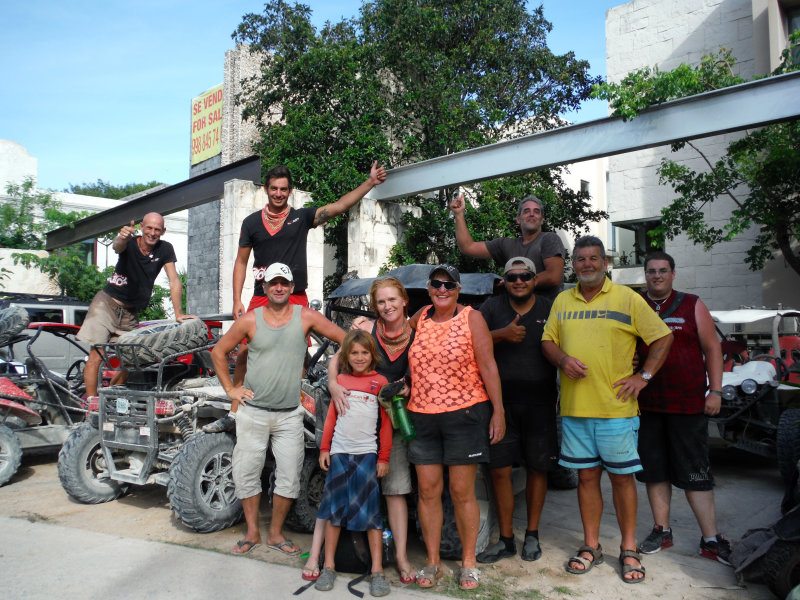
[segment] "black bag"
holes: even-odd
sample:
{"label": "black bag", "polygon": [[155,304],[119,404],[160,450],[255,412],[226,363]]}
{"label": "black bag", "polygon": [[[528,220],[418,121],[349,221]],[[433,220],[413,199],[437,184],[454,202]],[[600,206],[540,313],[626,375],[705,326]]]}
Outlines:
{"label": "black bag", "polygon": [[[371,568],[371,558],[368,540],[366,531],[351,531],[343,528],[341,529],[335,556],[335,567],[337,572],[357,574],[369,573]],[[320,555],[320,562],[324,562],[325,548],[324,543]]]}

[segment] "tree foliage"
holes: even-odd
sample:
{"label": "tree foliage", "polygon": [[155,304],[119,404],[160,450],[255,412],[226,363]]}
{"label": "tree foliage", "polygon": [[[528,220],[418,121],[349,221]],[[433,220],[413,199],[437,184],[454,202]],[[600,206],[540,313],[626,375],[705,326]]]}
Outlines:
{"label": "tree foliage", "polygon": [[162,185],[162,183],[154,181],[146,183],[130,183],[122,185],[115,185],[98,178],[96,182],[87,182],[79,184],[71,184],[63,191],[68,193],[113,199],[119,199]]}
{"label": "tree foliage", "polygon": [[[700,157],[707,168],[698,172],[683,163],[663,158],[657,171],[660,183],[671,186],[678,196],[662,210],[662,222],[658,233],[672,239],[682,233],[707,250],[719,243],[732,240],[755,226],[757,234],[745,260],[751,270],[760,270],[778,250],[793,270],[800,276],[800,257],[797,252],[800,241],[800,120],[759,128],[728,144],[725,155],[713,162],[692,142],[680,142],[672,145],[673,152],[689,145]],[[734,58],[728,49],[705,57],[697,67],[681,65],[673,71],[662,73],[656,70],[644,69],[629,74],[618,84],[603,84],[595,88],[594,95],[608,100],[615,113],[627,119],[633,118],[642,110],[657,103],[742,82],[732,72]],[[707,222],[704,210],[719,199],[728,199],[734,205],[726,221],[720,226]],[[791,36],[789,48],[783,52],[781,64],[772,75],[798,70],[796,56],[800,34]],[[713,214],[718,221],[721,213],[718,209]]]}
{"label": "tree foliage", "polygon": [[[261,71],[246,83],[239,99],[246,115],[262,127],[258,149],[265,167],[285,163],[296,177],[296,187],[312,191],[316,204],[331,202],[362,181],[373,159],[394,167],[562,125],[562,114],[579,106],[597,80],[588,74],[589,64],[570,53],[555,55],[547,46],[546,37],[552,27],[539,8],[529,12],[523,0],[419,0],[365,0],[357,17],[325,25],[318,32],[310,22],[310,9],[305,5],[273,0],[266,3],[263,14],[247,14],[232,37],[261,56]],[[453,254],[452,225],[447,225],[444,210],[446,191],[440,191],[437,198],[408,198],[422,208],[422,219],[406,218],[406,241],[393,251],[393,260],[407,262]],[[502,183],[475,186],[476,203],[503,214],[486,226],[497,230],[512,220],[518,196],[503,193],[509,188],[524,190],[550,185],[554,214],[559,204],[585,204],[585,198],[563,199],[566,192],[557,169],[540,177],[508,178]],[[346,234],[344,218],[325,234],[337,247],[342,272]],[[570,213],[564,221],[579,228],[579,217],[599,218],[604,215],[581,209],[580,215]],[[432,230],[433,222],[447,229]]]}

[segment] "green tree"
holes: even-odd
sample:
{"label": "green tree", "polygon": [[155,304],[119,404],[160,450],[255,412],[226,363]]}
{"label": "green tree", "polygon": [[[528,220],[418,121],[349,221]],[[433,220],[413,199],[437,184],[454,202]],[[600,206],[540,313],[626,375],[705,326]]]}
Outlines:
{"label": "green tree", "polygon": [[[261,55],[261,71],[246,83],[240,99],[246,117],[260,124],[261,138],[257,149],[266,168],[280,162],[292,168],[298,188],[312,190],[316,203],[330,203],[364,177],[373,158],[394,167],[561,125],[563,112],[577,108],[597,81],[588,74],[588,64],[570,53],[555,55],[547,46],[546,37],[551,28],[540,7],[529,12],[522,0],[420,0],[376,0],[363,2],[359,17],[325,25],[319,32],[310,23],[310,9],[305,5],[275,0],[266,3],[263,14],[247,14],[232,37]],[[394,250],[392,260],[419,261],[431,254],[444,257],[449,251],[446,229],[431,230],[432,223],[444,226],[445,189],[434,199],[412,198],[424,211],[421,219],[406,218],[410,230],[405,243]],[[475,187],[479,204],[500,203],[502,215],[492,228],[511,221],[519,195],[512,197],[503,190],[549,186],[554,206],[562,202],[565,191],[558,169],[542,175]],[[325,235],[336,246],[340,273],[344,271],[345,219],[341,218]],[[597,219],[603,214],[582,210],[581,215]],[[571,225],[582,226],[576,216],[565,219]],[[585,203],[585,197],[567,200]]]}
{"label": "green tree", "polygon": [[163,184],[159,182],[153,181],[146,183],[130,183],[122,185],[114,185],[101,179],[97,179],[95,183],[87,182],[80,184],[71,184],[63,191],[68,193],[114,199],[120,199],[136,193],[144,191]]}
{"label": "green tree", "polygon": [[[662,210],[662,225],[656,233],[671,239],[682,233],[707,250],[720,242],[729,241],[755,226],[758,232],[745,260],[751,270],[760,270],[777,249],[794,271],[800,276],[800,256],[798,250],[800,239],[800,120],[759,128],[728,144],[725,155],[712,162],[697,145],[687,141],[672,145],[673,152],[689,145],[706,164],[706,170],[696,171],[679,162],[664,157],[657,171],[660,183],[670,185],[678,196]],[[643,69],[629,74],[618,84],[603,83],[593,91],[595,97],[608,99],[615,113],[627,119],[633,118],[646,107],[673,99],[739,83],[741,79],[731,74],[735,59],[729,50],[722,50],[718,53],[704,57],[697,67],[682,65],[671,71],[662,73],[655,69]],[[722,227],[706,222],[705,209],[721,198],[732,201],[733,208]],[[794,33],[774,75],[796,70],[800,67],[796,61],[800,34]],[[719,211],[714,211],[715,219],[720,217]]]}

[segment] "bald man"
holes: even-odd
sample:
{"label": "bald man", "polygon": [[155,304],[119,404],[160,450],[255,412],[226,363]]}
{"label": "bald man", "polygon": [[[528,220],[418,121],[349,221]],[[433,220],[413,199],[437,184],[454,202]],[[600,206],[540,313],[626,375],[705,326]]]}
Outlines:
{"label": "bald man", "polygon": [[[117,264],[104,289],[98,292],[93,299],[86,318],[77,336],[78,339],[92,345],[103,344],[116,339],[119,335],[136,327],[138,323],[137,314],[149,304],[155,280],[163,267],[169,279],[170,296],[176,320],[181,321],[191,317],[184,315],[181,308],[182,286],[175,267],[176,257],[172,244],[160,239],[166,230],[163,217],[153,212],[145,215],[141,225],[141,235],[137,236],[134,221],[123,227],[113,241],[112,247],[118,255]],[[93,348],[89,355],[84,374],[87,397],[97,396],[98,376],[102,356]]]}

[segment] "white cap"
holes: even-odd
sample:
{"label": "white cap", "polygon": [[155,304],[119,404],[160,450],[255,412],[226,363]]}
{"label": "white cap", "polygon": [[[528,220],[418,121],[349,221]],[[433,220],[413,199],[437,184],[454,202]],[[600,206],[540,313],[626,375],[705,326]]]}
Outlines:
{"label": "white cap", "polygon": [[285,279],[290,282],[293,282],[292,272],[288,266],[282,263],[272,263],[267,269],[263,279],[263,283],[269,282],[276,278],[280,277]]}

